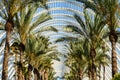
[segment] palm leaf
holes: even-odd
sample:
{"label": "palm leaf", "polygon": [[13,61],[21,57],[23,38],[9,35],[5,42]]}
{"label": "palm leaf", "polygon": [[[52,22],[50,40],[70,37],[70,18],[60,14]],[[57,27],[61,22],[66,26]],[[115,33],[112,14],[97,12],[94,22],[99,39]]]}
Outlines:
{"label": "palm leaf", "polygon": [[[98,11],[96,4],[96,1],[94,0],[95,3],[91,2],[93,1],[85,0],[75,0],[85,4],[85,8],[89,8],[93,10],[94,11],[96,12],[94,13],[99,13],[99,9]],[[98,1],[99,1],[100,0],[98,0]]]}
{"label": "palm leaf", "polygon": [[28,8],[26,7],[22,9],[21,9],[19,14],[17,14],[17,19],[20,15],[20,19],[18,19],[20,23],[19,25],[23,25],[24,23],[25,17],[27,13],[26,14],[27,10],[26,8]]}
{"label": "palm leaf", "polygon": [[72,41],[76,40],[76,38],[69,36],[65,37],[63,37],[56,40],[55,42],[59,42],[68,41]]}
{"label": "palm leaf", "polygon": [[37,20],[33,23],[30,29],[30,32],[32,30],[40,24],[50,19],[51,19],[50,15],[46,13],[42,13],[44,14],[41,14]]}
{"label": "palm leaf", "polygon": [[[84,36],[84,32],[80,29],[78,27],[71,25],[69,25],[64,28],[67,28],[67,31],[66,29],[65,31],[70,32],[74,32],[80,34]],[[68,31],[68,29],[72,29],[69,31]]]}
{"label": "palm leaf", "polygon": [[0,22],[0,30],[5,30],[5,26],[4,28],[5,24],[2,22]]}
{"label": "palm leaf", "polygon": [[16,20],[14,20],[15,27],[16,25],[19,30],[21,23],[20,22],[19,15],[17,13],[15,16]]}
{"label": "palm leaf", "polygon": [[55,28],[51,26],[47,26],[49,27],[44,27],[38,31],[34,33],[39,33],[39,34],[45,31],[52,31],[56,32],[59,31]]}
{"label": "palm leaf", "polygon": [[3,45],[5,42],[6,38],[5,38],[1,40],[0,46],[4,46]]}
{"label": "palm leaf", "polygon": [[6,19],[6,14],[5,16],[4,12],[0,11],[0,17],[3,17],[1,18]]}
{"label": "palm leaf", "polygon": [[[82,30],[80,30],[80,32],[85,32],[86,35],[88,35],[88,32],[86,31],[87,29],[86,29],[86,26],[83,20],[78,15],[74,15],[74,16],[77,21],[79,23]],[[82,31],[83,30],[83,31]],[[82,34],[83,34],[83,33]]]}
{"label": "palm leaf", "polygon": [[[29,25],[32,19],[35,12],[37,8],[36,6],[32,5],[31,6],[32,8],[29,8],[29,9],[26,15],[24,21],[24,23],[27,27]],[[33,8],[33,7],[34,7],[35,8]]]}

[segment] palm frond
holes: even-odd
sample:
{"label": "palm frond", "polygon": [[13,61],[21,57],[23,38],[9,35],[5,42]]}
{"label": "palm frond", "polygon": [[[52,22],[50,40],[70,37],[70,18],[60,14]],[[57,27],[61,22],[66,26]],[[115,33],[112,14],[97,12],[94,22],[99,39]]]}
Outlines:
{"label": "palm frond", "polygon": [[42,13],[44,14],[41,14],[37,20],[33,23],[30,29],[30,31],[31,31],[40,24],[50,19],[51,19],[50,15],[46,13]]}
{"label": "palm frond", "polygon": [[5,16],[4,12],[0,11],[0,16],[4,19],[6,19],[6,14]]}
{"label": "palm frond", "polygon": [[36,32],[34,32],[39,34],[45,31],[52,31],[57,32],[59,31],[55,28],[51,26],[46,26],[48,27],[43,27],[43,28]]}
{"label": "palm frond", "polygon": [[5,38],[1,40],[0,46],[3,46],[4,42],[5,44],[6,38]]}
{"label": "palm frond", "polygon": [[69,41],[69,40],[72,41],[76,40],[76,38],[69,36],[65,37],[62,37],[56,40],[55,42],[58,42]]}
{"label": "palm frond", "polygon": [[82,30],[77,27],[72,25],[67,25],[69,26],[66,26],[64,30],[68,32],[72,32],[75,33],[73,32],[80,34],[84,36],[84,32]]}
{"label": "palm frond", "polygon": [[[32,5],[31,4],[31,9],[30,7],[25,17],[24,22],[24,23],[27,27],[30,23],[36,10],[38,8],[36,6]],[[34,7],[34,8],[33,9],[33,7]]]}
{"label": "palm frond", "polygon": [[86,25],[84,21],[77,15],[74,15],[75,18],[80,25],[80,29],[82,30],[79,31],[83,32],[82,35],[84,32],[84,35],[88,36],[88,29],[87,31],[88,26],[87,28]]}
{"label": "palm frond", "polygon": [[[86,7],[84,8],[89,8],[96,12],[97,13],[99,13],[99,9],[98,11],[96,4],[96,1],[92,2],[94,1],[84,0],[75,0],[80,2],[86,5],[83,5]],[[100,0],[98,0],[98,1],[99,1]],[[95,2],[95,3],[94,4],[94,2]]]}

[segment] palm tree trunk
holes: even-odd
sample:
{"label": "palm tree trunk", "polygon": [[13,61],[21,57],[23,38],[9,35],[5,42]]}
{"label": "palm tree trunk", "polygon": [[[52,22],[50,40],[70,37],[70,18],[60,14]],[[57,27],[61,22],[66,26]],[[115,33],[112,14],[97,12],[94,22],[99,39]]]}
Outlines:
{"label": "palm tree trunk", "polygon": [[34,71],[35,79],[33,80],[41,80],[40,74],[39,71],[35,68],[34,67]]}
{"label": "palm tree trunk", "polygon": [[18,71],[18,78],[19,80],[23,80],[22,68],[22,64],[20,59],[19,63],[18,68],[19,66]]}
{"label": "palm tree trunk", "polygon": [[96,73],[95,60],[96,52],[94,48],[91,48],[90,54],[92,62],[91,70],[92,80],[96,80],[97,78],[96,77]]}
{"label": "palm tree trunk", "polygon": [[42,70],[39,70],[40,78],[40,80],[42,80]]}
{"label": "palm tree trunk", "polygon": [[20,56],[19,67],[18,65],[19,69],[18,67],[19,72],[18,77],[19,80],[24,80],[24,76],[22,70],[23,65],[22,67],[23,60],[22,59],[22,55],[25,49],[24,45],[21,43],[20,42],[19,48],[20,52]]}
{"label": "palm tree trunk", "polygon": [[112,77],[114,77],[114,76],[117,72],[117,59],[116,48],[116,44],[118,37],[115,31],[116,30],[111,30],[110,32],[109,39],[111,43],[112,47]]}
{"label": "palm tree trunk", "polygon": [[[16,63],[15,66],[15,72],[16,70],[15,76],[15,80],[18,80],[18,75],[17,77],[18,73],[18,67]],[[19,62],[17,60],[17,54],[15,54],[15,63]]]}
{"label": "palm tree trunk", "polygon": [[96,70],[95,65],[93,60],[92,63],[92,71],[91,72],[92,76],[92,80],[96,80]]}
{"label": "palm tree trunk", "polygon": [[35,75],[34,79],[35,78],[34,80],[38,80],[37,74],[34,72],[34,77]]}
{"label": "palm tree trunk", "polygon": [[45,73],[45,80],[48,80],[48,70],[46,68]]}
{"label": "palm tree trunk", "polygon": [[80,76],[80,80],[82,80],[83,76],[82,72],[83,74],[81,67],[80,69],[80,73],[79,71]]}
{"label": "palm tree trunk", "polygon": [[91,65],[89,61],[88,68],[88,74],[89,80],[91,80]]}
{"label": "palm tree trunk", "polygon": [[22,68],[22,64],[19,60],[18,67],[18,78],[19,80],[23,80]]}
{"label": "palm tree trunk", "polygon": [[101,80],[101,65],[99,63],[99,80]]}
{"label": "palm tree trunk", "polygon": [[[8,58],[9,54],[8,56],[9,52],[9,41],[7,37],[6,40],[5,49],[4,53],[3,66],[2,76],[2,80],[8,80]],[[9,34],[11,33],[7,32],[7,36],[9,36]]]}
{"label": "palm tree trunk", "polygon": [[103,64],[103,80],[105,80],[105,66]]}
{"label": "palm tree trunk", "polygon": [[91,80],[91,75],[89,74],[91,74],[89,70],[88,72],[88,76],[89,80]]}
{"label": "palm tree trunk", "polygon": [[42,73],[42,80],[45,80],[45,70],[43,68]]}
{"label": "palm tree trunk", "polygon": [[32,71],[32,67],[29,63],[28,70],[28,80],[32,80],[32,73],[31,75]]}
{"label": "palm tree trunk", "polygon": [[4,53],[3,65],[2,76],[2,80],[8,80],[8,58],[10,51],[10,45],[9,45],[11,37],[11,33],[13,29],[13,25],[14,25],[12,21],[12,18],[8,18],[8,19],[5,26],[6,34],[6,41]]}

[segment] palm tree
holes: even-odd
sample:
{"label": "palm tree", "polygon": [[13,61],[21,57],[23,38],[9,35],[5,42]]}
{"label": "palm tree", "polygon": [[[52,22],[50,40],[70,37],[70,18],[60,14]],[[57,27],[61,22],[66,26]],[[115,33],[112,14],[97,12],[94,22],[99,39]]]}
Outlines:
{"label": "palm tree", "polygon": [[[105,67],[108,66],[109,66],[110,60],[110,56],[109,56],[105,53],[108,52],[107,46],[106,48],[105,45],[102,45],[98,47],[96,51],[97,51],[97,54],[95,58],[96,63],[95,63],[98,69],[99,74],[98,77],[99,75],[99,80],[101,80],[101,73],[100,75],[101,71],[101,67],[103,67],[103,80],[105,80]],[[101,43],[104,44],[106,43]]]}
{"label": "palm tree", "polygon": [[[82,41],[76,41],[74,42],[70,42],[69,46],[70,44],[70,50],[68,46],[69,52],[67,55],[65,55],[67,59],[66,61],[66,65],[71,69],[71,74],[72,72],[74,76],[75,75],[74,77],[77,79],[82,80],[84,75],[85,75],[85,73],[86,69],[85,71],[88,62],[86,61],[88,61],[86,57],[90,54],[85,53],[83,48],[83,44],[84,45],[86,44]],[[85,55],[86,54],[88,55]]]}
{"label": "palm tree", "polygon": [[118,71],[117,66],[117,62],[116,49],[115,51],[116,47],[116,43],[118,39],[118,34],[117,36],[116,28],[118,25],[118,17],[117,17],[119,13],[119,0],[97,0],[93,1],[85,0],[76,0],[79,1],[83,3],[84,3],[86,8],[89,8],[96,12],[97,14],[102,15],[103,15],[106,20],[107,21],[105,21],[108,26],[110,32],[109,33],[109,41],[111,42],[112,52],[111,51],[112,55],[112,77],[114,77],[114,76],[117,72]]}
{"label": "palm tree", "polygon": [[[16,29],[20,36],[21,41],[25,46],[26,41],[26,37],[32,32],[29,31],[32,31],[34,29],[40,24],[50,19],[50,15],[48,13],[44,13],[39,15],[38,18],[35,19],[35,21],[33,21],[34,17],[35,13],[36,15],[36,10],[41,7],[41,5],[36,3],[32,4],[29,5],[25,8],[20,11],[16,16],[16,21],[14,22],[17,22],[15,28],[16,26]],[[29,10],[26,10],[27,9]]]}
{"label": "palm tree", "polygon": [[[21,78],[19,79],[22,80],[24,79],[24,76],[22,74],[22,59],[23,59],[21,55],[21,52],[22,54],[25,49],[24,45],[23,44],[19,44],[16,42],[14,42],[11,47],[11,49],[13,53],[12,55],[11,53],[12,56],[15,55],[15,64],[16,68],[15,66],[16,72],[16,79],[17,79]],[[18,59],[18,54],[20,55],[19,58],[19,62]]]}
{"label": "palm tree", "polygon": [[[49,48],[46,54],[45,52],[44,54],[39,56],[39,59],[36,60],[36,63],[38,60],[38,66],[34,65],[38,68],[36,68],[39,72],[41,76],[42,80],[48,80],[50,76],[49,76],[51,72],[50,72],[52,68],[53,71],[52,64],[53,64],[52,60],[54,59],[57,60],[55,59],[59,60],[58,59],[57,55],[58,56],[56,53],[58,52],[55,50],[56,51],[52,50],[54,51],[49,51]],[[53,76],[52,74],[51,77]],[[48,53],[49,53],[49,54],[48,55]]]}
{"label": "palm tree", "polygon": [[[66,77],[70,77],[71,79],[69,80],[73,80],[72,79],[73,76],[73,79],[77,79],[82,80],[84,76],[85,78],[87,75],[85,74],[88,74],[89,79],[91,79],[91,74],[90,76],[91,70],[91,61],[89,53],[90,53],[90,49],[89,46],[90,48],[88,41],[84,40],[85,41],[78,40],[80,41],[74,41],[70,42],[69,47],[67,45],[67,47],[69,50],[68,54],[64,56],[67,58],[66,63],[66,65],[70,68],[70,72],[68,76],[67,74]],[[101,70],[102,69],[97,69],[102,65],[103,67],[108,66],[110,59],[110,58],[106,53],[105,55],[106,49],[104,46],[104,50],[102,46],[104,45],[102,43],[102,45],[98,45],[96,48],[96,52],[95,63],[96,68],[98,71],[99,73]],[[100,76],[99,74],[98,76]],[[100,77],[99,78],[100,80]]]}
{"label": "palm tree", "polygon": [[[32,30],[34,33],[33,29],[34,29],[40,24],[50,19],[51,19],[48,13],[44,13],[39,15],[37,19],[36,17],[36,19],[35,18],[34,17],[35,13],[36,15],[36,10],[41,7],[44,7],[40,5],[42,5],[42,3],[36,2],[38,3],[34,2],[36,3],[32,3],[28,5],[23,9],[22,9],[18,12],[19,13],[15,15],[15,18],[14,23],[16,23],[15,26],[15,31],[17,35],[20,35],[16,37],[14,37],[14,38],[19,45],[21,45],[23,45],[20,47],[21,46],[19,46],[20,48],[19,49],[25,50],[23,49],[22,48],[22,46],[24,46],[26,45],[26,40],[28,36],[32,33]],[[47,28],[49,27],[45,28],[40,29],[39,33],[40,33],[46,30],[56,30],[55,28],[51,27],[50,26],[49,29]],[[24,51],[20,51],[23,53],[20,53],[20,57],[23,55]],[[35,22],[32,20],[35,19]],[[21,74],[22,76],[22,71]],[[19,59],[21,60],[23,59]],[[23,61],[19,61],[21,62]],[[17,38],[19,39],[16,39]]]}
{"label": "palm tree", "polygon": [[[18,67],[22,69],[20,69],[19,68],[18,74],[20,74],[20,71],[21,70],[22,73],[23,71],[22,72],[24,66],[25,69],[26,63],[28,64],[28,69],[26,73],[25,71],[25,75],[27,72],[28,74],[25,78],[25,79],[28,78],[30,80],[31,80],[31,76],[30,78],[32,70],[34,70],[34,72],[36,76],[36,78],[35,76],[36,80],[38,80],[40,77],[39,72],[39,68],[41,69],[42,66],[45,71],[46,71],[47,68],[47,70],[50,69],[47,67],[51,67],[51,60],[53,59],[57,59],[57,51],[52,51],[55,49],[53,49],[54,47],[49,48],[48,45],[51,44],[47,41],[49,40],[47,39],[42,36],[37,37],[32,35],[30,35],[27,39],[25,47],[25,59],[24,57],[25,62],[19,63]],[[18,78],[22,77],[24,75],[18,75]],[[16,47],[17,49],[17,46],[20,46],[16,43],[17,44]],[[46,76],[47,74],[48,76],[48,70],[47,72]],[[46,69],[44,68],[46,67]]]}
{"label": "palm tree", "polygon": [[10,52],[10,47],[9,49],[10,45],[9,45],[11,38],[11,34],[13,30],[14,26],[13,18],[18,11],[29,2],[29,0],[25,2],[26,1],[12,0],[4,0],[0,1],[0,8],[1,6],[0,17],[7,22],[5,22],[5,27],[4,28],[6,32],[6,41],[4,55],[3,65],[2,76],[2,80],[8,80],[8,55]]}
{"label": "palm tree", "polygon": [[[49,45],[48,40],[41,36],[38,38],[39,37],[36,38],[33,36],[32,36],[27,39],[26,48],[26,52],[25,50],[26,54],[26,59],[28,62],[28,72],[29,74],[27,75],[30,75],[32,70],[32,68],[34,68],[38,70],[38,67],[40,63],[41,58],[40,60],[40,58],[42,55],[46,53],[48,46]],[[28,76],[29,80],[31,80],[31,78],[32,77]]]}
{"label": "palm tree", "polygon": [[46,75],[41,77],[44,78],[46,80],[48,80],[48,74],[49,76],[48,72],[50,68],[51,70],[51,64],[52,66],[51,60],[53,59],[57,59],[57,54],[56,54],[57,52],[52,50],[54,50],[53,48],[55,47],[48,47],[50,43],[48,40],[49,39],[39,35],[35,36],[34,37],[31,33],[31,36],[30,34],[26,41],[25,50],[25,59],[28,65],[28,76],[29,80],[31,80],[31,74],[32,70],[34,70],[35,80],[36,80],[40,79],[40,75],[39,70],[43,69],[45,71],[44,75]]}
{"label": "palm tree", "polygon": [[[85,38],[86,38],[89,43],[90,47],[90,58],[92,62],[91,69],[91,73],[93,80],[96,80],[96,68],[95,63],[96,49],[97,45],[101,43],[99,42],[102,41],[102,37],[104,32],[103,31],[105,24],[103,16],[100,16],[96,14],[90,14],[90,11],[88,15],[88,11],[86,10],[85,10],[84,15],[85,21],[81,20],[83,19],[81,18],[77,15],[74,16],[77,21],[80,25],[81,26],[70,25],[65,28],[67,28],[71,29],[71,32],[74,33],[80,34],[80,38],[81,40],[81,36]],[[66,39],[71,39],[69,38],[63,38]],[[68,32],[70,32],[69,30]]]}
{"label": "palm tree", "polygon": [[55,73],[53,68],[51,68],[49,69],[48,80],[55,80],[54,76],[56,73],[56,71]]}
{"label": "palm tree", "polygon": [[18,80],[18,74],[17,73],[19,73],[18,68],[18,63],[17,65],[18,61],[18,54],[16,53],[19,53],[18,46],[18,44],[17,43],[13,43],[10,48],[11,48],[11,51],[13,52],[10,53],[12,56],[15,55],[15,63],[14,61],[15,67],[14,65],[15,69],[16,73],[15,72],[15,79]]}

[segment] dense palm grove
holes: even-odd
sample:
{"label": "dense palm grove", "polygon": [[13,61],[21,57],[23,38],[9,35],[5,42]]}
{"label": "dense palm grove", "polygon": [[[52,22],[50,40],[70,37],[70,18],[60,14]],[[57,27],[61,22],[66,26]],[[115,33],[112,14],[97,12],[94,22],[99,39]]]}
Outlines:
{"label": "dense palm grove", "polygon": [[[90,80],[107,80],[105,74],[106,66],[110,66],[111,63],[112,65],[112,77],[118,77],[113,80],[118,80],[119,74],[118,75],[116,45],[118,41],[118,37],[119,33],[118,31],[119,27],[120,5],[119,0],[76,0],[74,1],[80,3],[80,5],[83,5],[83,16],[80,15],[76,13],[71,17],[75,18],[73,20],[78,24],[67,24],[69,25],[63,27],[63,32],[71,34],[75,36],[64,36],[57,39],[54,43],[58,43],[62,42],[63,43],[65,42],[64,48],[66,49],[66,54],[62,53],[61,53],[55,48],[58,46],[51,46],[53,43],[49,41],[49,37],[42,35],[43,33],[47,33],[47,31],[59,32],[59,29],[56,28],[48,25],[43,27],[38,28],[39,25],[48,20],[52,19],[51,15],[48,10],[50,9],[47,5],[48,0],[0,0],[0,27],[1,31],[5,32],[6,34],[5,38],[1,38],[1,46],[4,46],[4,51],[1,53],[4,53],[2,73],[2,80],[9,80],[8,72],[9,74],[8,68],[10,58],[14,58],[14,67],[15,73],[13,77],[15,77],[15,80],[56,80],[55,76],[54,78],[55,73],[53,68],[52,65],[53,64],[52,60],[58,60],[59,62],[59,56],[64,56],[65,60],[65,65],[69,68],[68,72],[64,74],[63,78],[67,80],[84,80],[82,79],[87,78]],[[36,16],[37,12],[41,9],[45,9],[45,12],[41,13]],[[108,45],[109,43],[111,46],[111,50]],[[66,3],[70,1],[66,0]]]}

